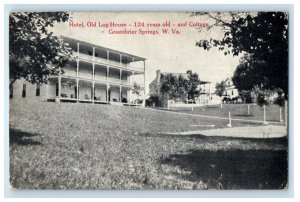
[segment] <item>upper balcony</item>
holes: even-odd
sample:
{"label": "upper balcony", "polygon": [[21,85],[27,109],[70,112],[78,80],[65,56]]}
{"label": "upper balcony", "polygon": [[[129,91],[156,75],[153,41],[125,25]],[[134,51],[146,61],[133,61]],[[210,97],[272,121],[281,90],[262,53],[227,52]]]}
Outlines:
{"label": "upper balcony", "polygon": [[133,65],[130,63],[123,63],[115,61],[102,58],[82,53],[73,52],[73,56],[77,57],[81,60],[83,60],[99,64],[111,66],[120,68],[128,70],[134,71],[137,73],[143,73],[144,71],[145,70],[141,67],[138,67]]}
{"label": "upper balcony", "polygon": [[101,46],[70,38],[66,37],[63,37],[64,42],[69,44],[69,45],[73,51],[73,56],[77,57],[81,60],[97,64],[102,65],[123,69],[135,72],[135,74],[139,74],[144,73],[145,63],[146,59],[138,56],[133,55],[119,51],[107,48]]}
{"label": "upper balcony", "polygon": [[102,65],[95,64],[94,68],[91,63],[84,61],[79,61],[78,71],[77,69],[77,65],[75,61],[69,63],[63,68],[64,74],[61,75],[64,77],[78,78],[80,80],[86,80],[93,81],[97,83],[112,84],[126,86],[132,86],[133,84],[134,83],[130,82],[131,79],[129,78],[133,75],[131,71],[125,70],[122,71],[121,69],[112,67],[107,68],[106,66]]}

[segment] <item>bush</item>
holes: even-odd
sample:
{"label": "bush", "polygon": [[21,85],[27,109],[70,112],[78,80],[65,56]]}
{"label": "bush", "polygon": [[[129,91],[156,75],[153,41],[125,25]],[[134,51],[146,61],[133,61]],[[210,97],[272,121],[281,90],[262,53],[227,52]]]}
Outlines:
{"label": "bush", "polygon": [[244,103],[249,103],[247,104],[251,103],[254,103],[255,101],[255,99],[252,95],[251,91],[242,91],[239,93],[241,98]]}
{"label": "bush", "polygon": [[244,96],[245,102],[248,103],[252,103],[256,100],[252,97],[251,92],[247,92]]}
{"label": "bush", "polygon": [[284,96],[278,96],[275,101],[274,103],[282,107],[283,106],[285,105],[285,101]]}
{"label": "bush", "polygon": [[257,103],[259,106],[268,105],[270,104],[266,95],[262,92],[258,92],[257,99]]}
{"label": "bush", "polygon": [[155,104],[155,108],[156,107],[160,106],[160,101],[159,96],[155,95],[150,95],[150,99],[149,97],[146,101],[146,106],[147,106],[153,107]]}
{"label": "bush", "polygon": [[123,97],[122,99],[122,103],[127,103],[127,98]]}

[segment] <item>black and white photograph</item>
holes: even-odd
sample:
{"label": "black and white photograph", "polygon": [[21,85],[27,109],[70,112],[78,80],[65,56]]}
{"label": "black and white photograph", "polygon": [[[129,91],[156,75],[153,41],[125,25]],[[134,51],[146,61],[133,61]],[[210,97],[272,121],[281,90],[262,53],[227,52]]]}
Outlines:
{"label": "black and white photograph", "polygon": [[236,11],[208,12],[198,11],[131,12],[75,11],[40,12],[36,11],[9,12],[9,188],[16,190],[287,190],[289,186],[288,176],[289,152],[289,119],[289,11]]}

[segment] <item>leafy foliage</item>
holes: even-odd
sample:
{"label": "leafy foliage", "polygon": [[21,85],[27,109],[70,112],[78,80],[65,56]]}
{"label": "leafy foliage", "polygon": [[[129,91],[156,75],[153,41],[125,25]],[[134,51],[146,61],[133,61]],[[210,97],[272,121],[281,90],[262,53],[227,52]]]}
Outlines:
{"label": "leafy foliage", "polygon": [[71,59],[71,52],[67,45],[63,43],[62,39],[55,36],[47,30],[49,27],[53,27],[55,23],[66,22],[69,18],[69,14],[65,12],[16,12],[14,13],[10,13],[9,20],[9,63],[10,67],[9,74],[11,85],[18,79],[23,78],[32,83],[46,83],[49,75],[56,75],[59,73],[59,69],[65,66],[67,62]]}
{"label": "leafy foliage", "polygon": [[195,99],[195,97],[199,95],[200,91],[199,87],[200,81],[198,74],[193,72],[189,70],[187,73],[188,75],[186,79],[184,76],[180,75],[178,77],[172,74],[165,75],[161,87],[161,91],[163,95],[169,99],[174,99],[179,98],[184,99],[186,98],[191,99]]}
{"label": "leafy foliage", "polygon": [[183,91],[185,90],[181,84],[182,84],[182,81],[178,81],[180,80],[178,79],[183,77],[177,77],[172,74],[169,74],[164,76],[164,80],[161,86],[161,91],[164,97],[168,98],[169,99],[175,98],[179,98],[187,92]]}
{"label": "leafy foliage", "polygon": [[138,83],[134,82],[133,84],[132,93],[138,95],[136,96],[140,96],[142,91],[145,89],[141,87]]}
{"label": "leafy foliage", "polygon": [[215,93],[219,96],[221,97],[224,93],[226,89],[226,85],[225,81],[221,81],[220,83],[216,83],[216,88],[215,86],[216,90]]}
{"label": "leafy foliage", "polygon": [[260,91],[259,93],[258,91],[257,99],[257,103],[259,106],[268,105],[270,104],[268,100],[266,95],[265,94],[265,93]]}
{"label": "leafy foliage", "polygon": [[188,98],[194,100],[195,98],[195,97],[199,96],[200,92],[201,89],[199,88],[200,82],[199,75],[197,73],[193,73],[190,69],[188,72],[188,79],[186,83],[185,81],[185,88],[187,92]]}
{"label": "leafy foliage", "polygon": [[284,96],[280,96],[276,98],[278,99],[275,100],[275,104],[276,104],[282,107],[283,106],[285,106],[285,101]]}
{"label": "leafy foliage", "polygon": [[254,103],[256,98],[253,97],[251,91],[247,91],[243,90],[239,92],[239,94],[241,98],[243,101],[243,102],[248,103]]}
{"label": "leafy foliage", "polygon": [[222,15],[218,13],[214,15],[209,13],[198,13],[202,15],[205,14],[215,20],[215,25],[223,27],[224,35],[222,39],[201,40],[195,44],[205,50],[209,50],[214,47],[219,47],[219,50],[224,52],[224,56],[231,54],[236,57],[240,54],[246,54],[246,58],[242,59],[241,63],[237,68],[234,74],[233,81],[239,90],[245,90],[250,89],[255,86],[259,86],[263,89],[268,89],[281,88],[287,95],[288,91],[288,18],[287,13],[281,12],[259,12],[255,14],[251,13],[246,13],[242,15],[238,13],[231,12],[229,15],[230,20],[225,22],[222,18]]}

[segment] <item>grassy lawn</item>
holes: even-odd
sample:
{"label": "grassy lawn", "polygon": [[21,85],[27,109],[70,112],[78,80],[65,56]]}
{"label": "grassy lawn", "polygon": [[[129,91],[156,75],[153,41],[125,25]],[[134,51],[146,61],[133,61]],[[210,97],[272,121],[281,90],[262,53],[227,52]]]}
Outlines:
{"label": "grassy lawn", "polygon": [[[274,189],[285,188],[287,184],[287,138],[265,139],[254,139],[219,137],[207,137],[199,135],[182,136],[178,135],[164,135],[157,133],[163,131],[174,132],[192,130],[191,124],[214,124],[219,128],[226,127],[228,121],[187,116],[148,110],[140,108],[90,104],[48,103],[39,102],[35,103],[24,103],[20,105],[11,105],[10,110],[10,180],[12,187],[20,189]],[[240,126],[247,125],[247,123],[235,123]]]}

